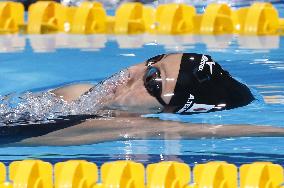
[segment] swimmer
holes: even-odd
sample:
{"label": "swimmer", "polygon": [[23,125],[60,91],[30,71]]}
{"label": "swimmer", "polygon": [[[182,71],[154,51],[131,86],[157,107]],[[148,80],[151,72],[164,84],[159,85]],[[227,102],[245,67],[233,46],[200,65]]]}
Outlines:
{"label": "swimmer", "polygon": [[[105,104],[105,108],[145,114],[146,113],[157,113],[162,112],[184,114],[200,113],[205,112],[210,112],[218,110],[230,109],[247,105],[254,100],[254,98],[248,87],[234,79],[227,71],[223,70],[219,64],[213,60],[208,55],[188,53],[178,54],[159,55],[149,59],[145,62],[128,68],[129,78],[124,78],[127,82],[115,88],[115,96]],[[83,94],[88,93],[88,90],[92,90],[97,86],[89,85],[73,85],[54,90],[53,93],[64,98],[64,100],[69,101],[75,100]]]}
{"label": "swimmer", "polygon": [[[195,124],[167,121],[161,121],[157,119],[141,117],[141,114],[152,113],[174,113],[184,115],[188,115],[196,113],[206,113],[221,110],[228,110],[234,108],[245,106],[253,101],[254,97],[247,86],[236,80],[216,62],[208,55],[189,53],[181,54],[166,54],[153,57],[142,63],[138,64],[120,72],[100,83],[96,85],[88,84],[79,84],[71,85],[55,89],[50,91],[56,98],[61,99],[65,102],[62,109],[69,109],[68,113],[83,114],[93,113],[103,118],[89,119],[71,126],[65,126],[61,129],[45,133],[35,137],[24,138],[11,145],[67,145],[90,144],[96,142],[125,139],[125,138],[142,139],[149,138],[154,139],[158,138],[173,139],[188,139],[206,137],[218,137],[255,136],[284,136],[284,129],[275,127],[267,126],[237,125],[217,125]],[[106,113],[111,115],[105,117]]]}

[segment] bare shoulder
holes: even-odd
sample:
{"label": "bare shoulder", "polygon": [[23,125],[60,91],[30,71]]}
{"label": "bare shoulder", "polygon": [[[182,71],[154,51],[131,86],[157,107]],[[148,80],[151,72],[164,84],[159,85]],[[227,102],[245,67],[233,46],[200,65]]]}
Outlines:
{"label": "bare shoulder", "polygon": [[73,85],[69,85],[52,90],[51,92],[55,94],[56,96],[63,97],[63,99],[67,101],[71,101],[77,98],[86,92],[95,85],[89,84],[71,84]]}
{"label": "bare shoulder", "polygon": [[213,137],[217,138],[228,137],[251,136],[284,136],[284,128],[280,128],[267,126],[239,125],[223,125],[195,124],[165,121],[161,121],[157,119],[144,118],[140,117],[115,117],[117,118],[105,119],[102,118],[98,119],[89,119],[84,122],[37,137],[28,138],[14,144],[19,145],[72,145],[89,144],[114,140],[133,139],[194,139],[204,137]]}

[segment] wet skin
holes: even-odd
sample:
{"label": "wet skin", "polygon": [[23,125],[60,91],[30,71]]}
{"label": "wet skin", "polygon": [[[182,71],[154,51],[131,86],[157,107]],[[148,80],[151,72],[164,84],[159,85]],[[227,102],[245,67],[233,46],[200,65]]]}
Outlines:
{"label": "wet skin", "polygon": [[[268,126],[240,125],[218,125],[196,124],[167,121],[161,121],[157,119],[139,117],[142,114],[160,112],[164,107],[158,102],[156,98],[151,96],[144,87],[143,79],[146,69],[145,62],[133,66],[129,67],[130,77],[129,81],[125,84],[118,87],[115,91],[115,97],[107,103],[105,108],[114,109],[114,118],[105,118],[89,119],[81,123],[37,137],[26,138],[11,145],[71,145],[88,144],[105,141],[125,139],[193,139],[204,137],[213,137],[217,138],[224,137],[255,136],[284,136],[284,128],[280,128]],[[174,90],[179,70],[182,54],[171,54],[166,56],[157,63],[153,65],[159,69],[161,73],[162,83],[163,88],[161,97],[167,104],[171,99],[171,94]],[[67,101],[73,101],[93,87],[93,85],[87,84],[77,84],[56,89],[51,92],[61,97]]]}
{"label": "wet skin", "polygon": [[79,145],[118,140],[143,139],[165,139],[170,140],[207,138],[244,137],[248,136],[253,137],[284,137],[284,129],[275,127],[265,126],[237,125],[217,125],[197,124],[163,121],[156,119],[152,119],[137,117],[117,117],[110,119],[89,119],[82,123],[69,127],[52,132],[42,136],[27,138],[15,143],[7,144],[10,146],[22,146],[55,145]]}
{"label": "wet skin", "polygon": [[[111,109],[115,108],[116,110],[123,109],[128,111],[132,111],[139,112],[142,114],[153,112],[153,113],[161,111],[163,107],[155,98],[148,93],[144,85],[143,79],[146,69],[145,62],[129,67],[130,77],[129,81],[123,85],[118,87],[115,92],[115,96],[113,100],[109,102],[106,106],[111,108]],[[161,98],[168,104],[172,96],[169,94],[173,93],[178,75],[182,54],[171,54],[166,56],[158,62],[153,65],[159,69],[161,73],[162,85],[162,93]],[[59,96],[60,96],[67,101],[71,101],[77,98],[81,95],[89,90],[94,85],[81,84],[73,85],[57,89],[52,92]]]}

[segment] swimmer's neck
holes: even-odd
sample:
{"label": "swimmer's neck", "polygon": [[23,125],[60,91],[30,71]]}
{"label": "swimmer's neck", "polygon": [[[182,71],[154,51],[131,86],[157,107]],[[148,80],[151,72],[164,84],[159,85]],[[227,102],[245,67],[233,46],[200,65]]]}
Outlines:
{"label": "swimmer's neck", "polygon": [[115,110],[114,110],[113,114],[114,116],[112,117],[142,117],[140,116],[144,114],[138,113],[131,113],[127,111]]}

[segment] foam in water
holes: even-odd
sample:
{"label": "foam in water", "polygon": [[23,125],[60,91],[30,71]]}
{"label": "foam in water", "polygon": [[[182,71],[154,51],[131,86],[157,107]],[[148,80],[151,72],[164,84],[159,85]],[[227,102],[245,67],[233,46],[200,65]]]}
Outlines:
{"label": "foam in water", "polygon": [[97,115],[101,112],[98,111],[109,101],[113,99],[115,90],[118,86],[122,85],[128,82],[130,76],[128,70],[122,70],[109,78],[99,83],[77,99],[73,101],[68,103],[61,98],[56,96],[51,91],[47,91],[39,93],[35,93],[27,92],[18,96],[12,95],[5,96],[0,98],[0,126],[7,125],[15,125],[30,122],[36,122],[43,123],[48,122],[62,116],[75,115]]}

